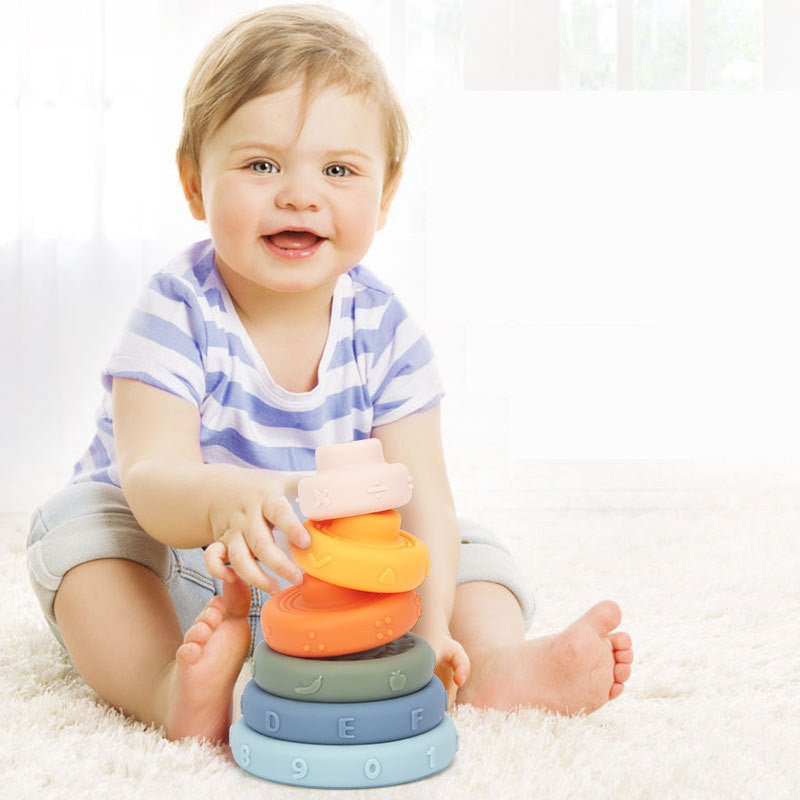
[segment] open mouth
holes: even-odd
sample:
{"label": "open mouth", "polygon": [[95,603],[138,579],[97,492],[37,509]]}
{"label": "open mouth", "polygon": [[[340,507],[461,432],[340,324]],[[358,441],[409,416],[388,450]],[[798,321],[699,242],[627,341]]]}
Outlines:
{"label": "open mouth", "polygon": [[291,258],[301,258],[306,257],[314,253],[326,239],[317,235],[311,231],[302,231],[287,229],[262,237],[271,251],[284,257]]}

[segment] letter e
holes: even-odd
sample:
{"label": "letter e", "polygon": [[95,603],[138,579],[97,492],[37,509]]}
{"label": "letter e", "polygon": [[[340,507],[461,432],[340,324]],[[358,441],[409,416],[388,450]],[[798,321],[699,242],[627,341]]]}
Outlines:
{"label": "letter e", "polygon": [[343,717],[339,719],[338,729],[339,731],[339,738],[355,738],[353,731],[354,729],[353,723],[354,719],[353,717]]}

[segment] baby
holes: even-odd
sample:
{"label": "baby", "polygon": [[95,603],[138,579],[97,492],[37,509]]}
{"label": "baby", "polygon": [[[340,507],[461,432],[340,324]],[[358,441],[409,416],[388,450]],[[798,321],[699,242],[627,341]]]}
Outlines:
{"label": "baby", "polygon": [[399,184],[408,141],[407,122],[380,62],[348,18],[322,6],[270,7],[238,21],[208,44],[187,84],[177,165],[191,214],[207,223],[211,239],[195,244],[149,280],[102,376],[105,392],[94,438],[66,487],[35,511],[28,543],[28,571],[46,618],[82,676],[107,702],[140,720],[161,726],[170,740],[194,735],[225,742],[232,715],[232,692],[244,662],[262,636],[258,615],[267,595],[302,579],[288,546],[310,543],[295,501],[298,479],[314,471],[317,446],[374,437],[381,441],[386,461],[404,463],[415,479],[414,499],[401,510],[403,528],[427,543],[431,571],[419,590],[422,612],[414,630],[431,644],[451,701],[504,709],[530,705],[566,714],[593,711],[621,693],[632,663],[631,637],[616,630],[622,616],[617,603],[602,601],[557,635],[525,640],[534,604],[524,575],[491,532],[456,516],[443,457],[440,427],[441,383],[429,341],[391,290],[361,263],[377,231],[383,227]]}

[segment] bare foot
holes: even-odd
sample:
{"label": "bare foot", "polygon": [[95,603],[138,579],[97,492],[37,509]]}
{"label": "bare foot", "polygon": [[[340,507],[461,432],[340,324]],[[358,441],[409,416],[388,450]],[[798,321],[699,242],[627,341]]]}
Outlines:
{"label": "bare foot", "polygon": [[567,715],[590,713],[621,694],[631,671],[633,653],[629,634],[613,631],[621,621],[621,609],[612,601],[604,601],[594,606],[559,634],[521,642],[517,645],[470,654],[471,675],[458,694],[455,702],[509,710],[519,707],[540,707]]}
{"label": "bare foot", "polygon": [[231,715],[232,691],[250,644],[250,628],[248,618],[251,597],[248,585],[237,578],[235,583],[224,583],[222,596],[215,596],[188,630],[165,679],[169,681],[169,709],[165,726],[167,738],[174,740],[196,735],[217,742],[227,741]]}

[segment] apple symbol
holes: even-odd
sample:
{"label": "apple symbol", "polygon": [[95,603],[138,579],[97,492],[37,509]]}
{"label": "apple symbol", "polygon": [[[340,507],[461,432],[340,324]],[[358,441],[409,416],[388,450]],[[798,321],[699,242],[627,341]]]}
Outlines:
{"label": "apple symbol", "polygon": [[398,670],[393,670],[389,680],[390,688],[394,691],[400,691],[405,687],[407,680],[407,676]]}

